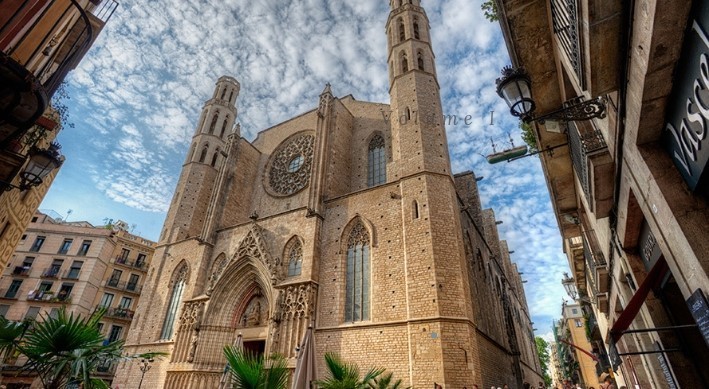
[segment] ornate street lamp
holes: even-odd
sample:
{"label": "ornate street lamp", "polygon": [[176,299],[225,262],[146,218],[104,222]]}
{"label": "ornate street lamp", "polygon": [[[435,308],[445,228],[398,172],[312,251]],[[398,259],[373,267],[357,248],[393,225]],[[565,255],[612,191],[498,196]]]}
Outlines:
{"label": "ornate street lamp", "polygon": [[52,171],[60,167],[63,163],[65,158],[60,152],[61,146],[57,143],[52,142],[48,149],[40,149],[33,146],[28,153],[29,159],[24,169],[20,174],[20,185],[18,186],[0,180],[0,186],[5,185],[5,190],[18,189],[23,191],[35,186],[42,184],[44,178]]}
{"label": "ornate street lamp", "polygon": [[498,95],[504,99],[510,108],[510,113],[526,122],[538,121],[542,123],[546,120],[573,121],[581,121],[605,117],[605,99],[601,97],[586,101],[581,101],[577,99],[573,99],[566,102],[562,108],[542,116],[535,117],[534,113],[536,106],[532,96],[531,83],[531,79],[523,67],[518,68],[506,67],[502,69],[502,76],[496,80]]}
{"label": "ornate street lamp", "polygon": [[565,278],[563,279],[562,280],[562,284],[568,296],[572,298],[573,300],[577,300],[578,296],[578,292],[577,287],[575,281],[576,280],[567,273],[564,273]]}
{"label": "ornate street lamp", "polygon": [[150,370],[152,366],[151,365],[154,361],[153,357],[148,359],[141,359],[141,364],[139,368],[142,374],[141,375],[141,379],[139,383],[138,389],[140,389],[142,385],[143,380],[146,373],[146,372]]}

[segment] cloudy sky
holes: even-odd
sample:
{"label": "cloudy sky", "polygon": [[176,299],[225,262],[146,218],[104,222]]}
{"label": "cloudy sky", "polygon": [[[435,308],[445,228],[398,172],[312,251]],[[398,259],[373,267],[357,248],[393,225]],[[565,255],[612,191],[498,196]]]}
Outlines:
{"label": "cloudy sky", "polygon": [[[70,119],[76,127],[63,130],[58,136],[67,159],[41,208],[51,209],[72,220],[85,220],[102,225],[104,218],[120,219],[136,226],[133,232],[157,240],[192,135],[203,104],[211,96],[216,79],[223,74],[238,78],[242,87],[237,103],[243,136],[252,141],[257,132],[314,107],[326,81],[331,83],[335,96],[353,95],[360,100],[388,103],[385,24],[389,9],[387,1],[361,0],[354,2],[330,2],[323,0],[160,0],[146,1],[123,0],[88,55],[68,79]],[[500,237],[507,240],[524,275],[528,301],[538,335],[550,332],[551,318],[559,316],[563,290],[559,282],[567,266],[538,158],[534,157],[496,165],[488,165],[483,156],[492,152],[491,139],[501,148],[509,147],[508,133],[517,145],[522,144],[516,122],[493,89],[500,68],[510,63],[498,24],[488,22],[483,16],[479,0],[422,1],[429,17],[445,115],[472,116],[472,123],[446,126],[454,173],[471,169],[485,178],[479,183],[484,207],[492,207],[500,221]],[[494,110],[494,125],[489,122]]]}

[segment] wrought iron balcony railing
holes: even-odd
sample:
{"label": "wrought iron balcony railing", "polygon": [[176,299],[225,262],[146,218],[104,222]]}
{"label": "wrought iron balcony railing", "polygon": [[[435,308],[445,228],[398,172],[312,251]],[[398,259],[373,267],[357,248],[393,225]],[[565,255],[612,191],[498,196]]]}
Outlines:
{"label": "wrought iron balcony railing", "polygon": [[551,0],[552,22],[553,31],[556,36],[563,51],[571,65],[580,85],[584,88],[583,65],[582,49],[579,32],[579,24],[580,12],[578,0]]}
{"label": "wrought iron balcony railing", "polygon": [[136,283],[121,281],[117,279],[109,279],[106,283],[106,287],[108,287],[131,293],[139,294],[141,290],[141,286]]}
{"label": "wrought iron balcony railing", "polygon": [[13,271],[12,274],[16,276],[29,276],[31,269],[31,267],[20,266],[16,266]]}
{"label": "wrought iron balcony railing", "polygon": [[607,150],[607,146],[601,132],[588,122],[578,123],[572,123],[569,123],[569,142],[573,165],[579,179],[587,200],[592,202],[592,184],[589,178],[589,157],[603,150]]}
{"label": "wrought iron balcony railing", "polygon": [[60,273],[60,267],[56,267],[52,266],[54,267],[46,268],[42,275],[43,278],[59,278],[58,274]]}

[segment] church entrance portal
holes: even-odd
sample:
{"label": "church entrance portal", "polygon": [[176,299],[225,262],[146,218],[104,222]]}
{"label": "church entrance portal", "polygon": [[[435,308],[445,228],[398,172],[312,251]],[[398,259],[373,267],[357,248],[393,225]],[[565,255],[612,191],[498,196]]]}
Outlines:
{"label": "church entrance portal", "polygon": [[255,340],[251,341],[244,341],[243,345],[244,351],[256,356],[260,356],[264,354],[265,350],[266,342],[265,340]]}

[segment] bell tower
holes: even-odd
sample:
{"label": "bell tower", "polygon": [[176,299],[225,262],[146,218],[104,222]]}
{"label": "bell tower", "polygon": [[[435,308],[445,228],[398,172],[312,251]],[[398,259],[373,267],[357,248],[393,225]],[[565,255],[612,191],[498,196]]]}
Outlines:
{"label": "bell tower", "polygon": [[391,9],[386,26],[388,41],[388,62],[390,82],[390,100],[393,158],[398,164],[398,177],[404,177],[425,171],[450,175],[450,164],[444,126],[440,94],[435,65],[435,59],[431,45],[429,21],[424,9],[420,5],[420,0],[390,0]]}
{"label": "bell tower", "polygon": [[225,159],[228,136],[232,133],[237,114],[235,103],[240,90],[240,84],[235,78],[224,76],[217,81],[212,98],[205,103],[186,158],[163,229],[160,242],[171,242],[197,236],[201,233],[207,214],[210,199],[220,167]]}

